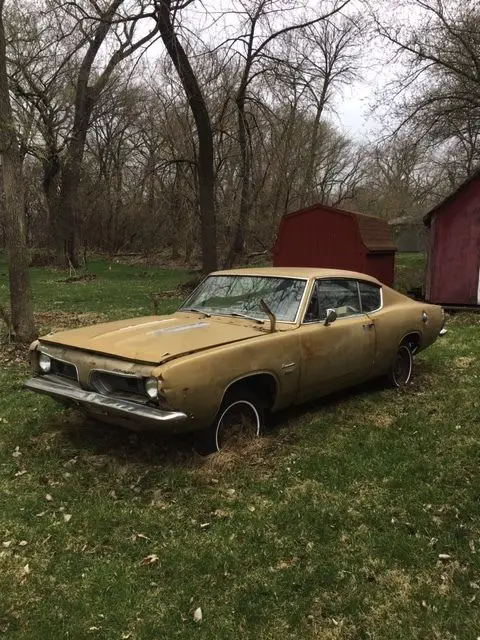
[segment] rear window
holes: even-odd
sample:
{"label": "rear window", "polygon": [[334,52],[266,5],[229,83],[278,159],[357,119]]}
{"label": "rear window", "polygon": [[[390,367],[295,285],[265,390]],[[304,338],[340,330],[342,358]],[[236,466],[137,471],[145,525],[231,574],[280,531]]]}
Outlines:
{"label": "rear window", "polygon": [[373,283],[359,282],[360,298],[361,298],[362,310],[363,313],[369,313],[378,310],[381,306],[381,288]]}

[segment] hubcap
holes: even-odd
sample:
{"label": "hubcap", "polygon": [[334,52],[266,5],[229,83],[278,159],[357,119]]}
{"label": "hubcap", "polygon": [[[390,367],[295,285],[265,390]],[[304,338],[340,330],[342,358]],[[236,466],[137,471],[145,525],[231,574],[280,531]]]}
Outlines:
{"label": "hubcap", "polygon": [[231,447],[241,441],[253,438],[258,436],[260,432],[260,416],[255,406],[247,400],[242,400],[233,403],[227,407],[220,417],[217,425],[216,440],[217,450]]}

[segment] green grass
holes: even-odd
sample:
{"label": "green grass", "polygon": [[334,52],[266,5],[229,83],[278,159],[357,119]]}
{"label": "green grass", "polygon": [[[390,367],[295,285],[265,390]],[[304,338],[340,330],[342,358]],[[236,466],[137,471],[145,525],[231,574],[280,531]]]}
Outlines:
{"label": "green grass", "polygon": [[[13,358],[0,372],[0,635],[13,640],[79,638],[156,640],[161,638],[248,639],[460,639],[477,638],[480,627],[480,527],[479,448],[480,316],[462,314],[451,318],[447,335],[416,359],[415,380],[406,392],[393,392],[375,383],[277,416],[265,437],[241,451],[202,458],[192,453],[187,442],[136,435],[87,422],[57,408],[52,401],[21,390],[28,370]],[[40,269],[33,272],[37,309],[47,313],[57,301],[62,310],[118,317],[121,312],[150,312],[145,297],[150,291],[169,290],[189,277],[183,273],[97,264],[93,266],[98,279],[87,284],[61,284],[62,274]],[[203,623],[192,621],[195,608],[202,607]],[[150,564],[141,561],[154,554],[157,559]],[[176,304],[173,293],[164,307]]]}
{"label": "green grass", "polygon": [[426,268],[426,253],[397,253],[395,259],[395,287],[404,293],[411,289],[420,287],[424,291],[425,286]]}
{"label": "green grass", "polygon": [[[88,264],[88,273],[92,276],[92,280],[81,280],[74,282],[67,282],[69,276],[67,272],[51,268],[34,268],[30,270],[35,307],[38,312],[101,313],[110,318],[124,317],[129,314],[151,314],[152,304],[148,296],[157,292],[174,290],[176,286],[191,278],[187,272],[179,270],[164,270],[153,267],[135,267],[103,261],[95,261]],[[0,271],[0,302],[5,302],[8,294],[6,265],[1,263]],[[176,300],[172,302],[169,296],[165,296],[163,303],[159,308],[159,312],[168,312],[175,308]],[[79,270],[79,275],[85,274]]]}

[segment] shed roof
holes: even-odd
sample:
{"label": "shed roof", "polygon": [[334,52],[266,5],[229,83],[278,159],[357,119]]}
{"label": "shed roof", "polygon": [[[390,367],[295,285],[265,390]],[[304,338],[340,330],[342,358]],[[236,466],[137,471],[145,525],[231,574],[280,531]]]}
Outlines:
{"label": "shed roof", "polygon": [[309,212],[315,213],[318,210],[326,210],[343,215],[347,215],[356,221],[362,241],[369,251],[396,251],[396,247],[393,241],[387,220],[358,212],[349,210],[332,207],[324,204],[316,204],[307,208],[286,214],[284,218],[294,217]]}
{"label": "shed roof", "polygon": [[432,217],[437,213],[439,209],[445,205],[450,203],[456,198],[458,194],[474,180],[480,178],[480,166],[464,181],[449,195],[436,205],[423,217],[423,221],[425,225],[429,227],[431,222]]}

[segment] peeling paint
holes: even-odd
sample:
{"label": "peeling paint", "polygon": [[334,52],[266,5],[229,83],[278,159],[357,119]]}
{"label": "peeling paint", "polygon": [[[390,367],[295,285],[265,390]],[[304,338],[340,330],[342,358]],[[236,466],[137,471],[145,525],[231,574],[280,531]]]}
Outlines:
{"label": "peeling paint", "polygon": [[170,333],[175,333],[187,331],[194,329],[204,328],[209,326],[209,323],[199,322],[200,323],[191,324],[180,326],[169,328],[156,330],[151,334],[156,336],[161,334]]}

